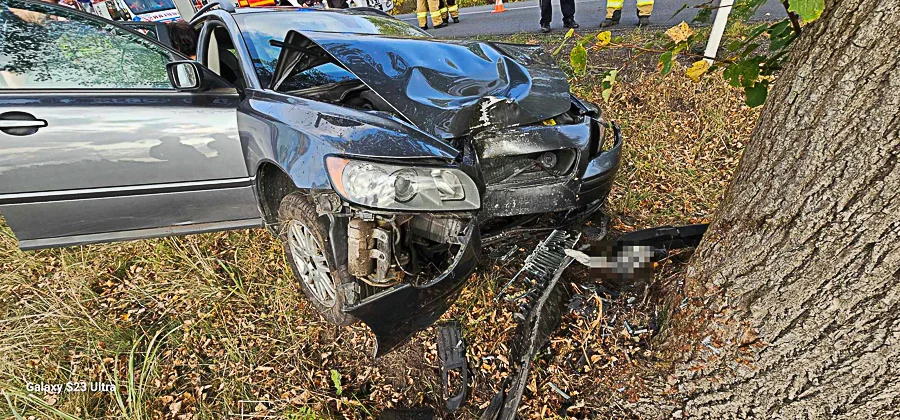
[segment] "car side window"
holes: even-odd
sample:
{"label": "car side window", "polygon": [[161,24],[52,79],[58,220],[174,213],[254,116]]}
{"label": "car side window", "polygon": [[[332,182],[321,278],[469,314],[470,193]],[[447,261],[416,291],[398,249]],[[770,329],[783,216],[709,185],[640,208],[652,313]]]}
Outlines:
{"label": "car side window", "polygon": [[0,89],[171,89],[165,70],[166,64],[174,58],[170,52],[141,36],[124,30],[98,19],[89,18],[56,6],[12,0],[0,0]]}
{"label": "car side window", "polygon": [[209,69],[224,79],[232,85],[241,89],[245,88],[244,78],[236,48],[233,44],[231,37],[227,29],[219,23],[213,22],[207,23],[209,31],[202,34],[200,42],[204,44],[205,56],[199,57],[202,63],[206,65]]}

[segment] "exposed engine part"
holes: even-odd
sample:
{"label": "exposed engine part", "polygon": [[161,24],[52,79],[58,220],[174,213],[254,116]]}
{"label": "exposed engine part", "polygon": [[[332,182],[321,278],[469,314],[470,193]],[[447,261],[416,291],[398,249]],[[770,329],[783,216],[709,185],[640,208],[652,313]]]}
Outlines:
{"label": "exposed engine part", "polygon": [[370,221],[366,221],[359,219],[350,219],[348,227],[348,270],[350,275],[361,278],[365,277],[372,273],[373,269],[373,262],[370,256],[370,242],[372,239],[375,223]]}
{"label": "exposed engine part", "polygon": [[[390,273],[393,260],[393,235],[391,230],[390,221],[383,220],[375,221],[367,221],[362,219],[352,218],[348,225],[348,270],[351,275],[372,286],[379,287],[386,287],[396,283],[397,278]],[[378,227],[383,223],[385,227]]]}
{"label": "exposed engine part", "polygon": [[404,214],[390,215],[376,214],[365,211],[352,212],[348,225],[348,269],[351,275],[372,289],[362,294],[366,296],[378,293],[377,289],[393,286],[401,282],[420,284],[421,278],[432,278],[451,264],[454,250],[463,243],[462,235],[468,221],[457,217],[443,217],[426,214]]}
{"label": "exposed engine part", "polygon": [[313,196],[317,214],[322,215],[332,213],[339,213],[342,209],[342,202],[340,198],[336,193],[330,192],[326,192],[322,193],[318,193]]}
{"label": "exposed engine part", "polygon": [[558,160],[556,154],[552,152],[545,152],[541,154],[537,162],[543,167],[547,169],[553,169],[556,165]]}
{"label": "exposed engine part", "polygon": [[411,233],[429,240],[440,243],[449,243],[458,244],[460,235],[464,226],[463,222],[459,219],[455,218],[441,218],[430,215],[418,215],[411,219],[408,225]]}
{"label": "exposed engine part", "polygon": [[386,286],[393,282],[394,277],[388,278],[388,271],[390,267],[392,259],[392,243],[391,239],[392,235],[390,231],[379,228],[373,229],[373,237],[375,240],[375,249],[372,249],[370,255],[376,260],[375,281],[373,285],[382,286]]}

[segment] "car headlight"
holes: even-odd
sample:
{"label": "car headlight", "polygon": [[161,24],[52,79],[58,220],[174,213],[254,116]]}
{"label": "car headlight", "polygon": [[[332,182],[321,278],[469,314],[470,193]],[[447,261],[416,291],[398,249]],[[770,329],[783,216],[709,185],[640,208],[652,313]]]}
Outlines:
{"label": "car headlight", "polygon": [[356,204],[374,208],[397,210],[450,211],[475,210],[481,206],[477,187],[472,179],[459,169],[453,168],[413,167],[334,157],[326,157],[326,165],[329,176],[336,191],[346,200]]}

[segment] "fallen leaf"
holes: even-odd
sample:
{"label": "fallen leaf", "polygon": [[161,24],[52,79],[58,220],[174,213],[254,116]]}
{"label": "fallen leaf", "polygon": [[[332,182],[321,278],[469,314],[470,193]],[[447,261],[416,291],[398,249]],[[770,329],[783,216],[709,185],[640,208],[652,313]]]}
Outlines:
{"label": "fallen leaf", "polygon": [[688,25],[688,24],[683,21],[680,24],[668,29],[665,33],[673,42],[678,43],[685,42],[694,32]]}
{"label": "fallen leaf", "polygon": [[708,71],[711,65],[705,60],[701,60],[693,63],[691,67],[686,70],[686,74],[692,81],[697,82],[701,79],[699,78]]}
{"label": "fallen leaf", "polygon": [[597,35],[598,45],[602,47],[603,46],[605,46],[609,44],[611,40],[611,32],[609,31],[605,31],[598,34]]}

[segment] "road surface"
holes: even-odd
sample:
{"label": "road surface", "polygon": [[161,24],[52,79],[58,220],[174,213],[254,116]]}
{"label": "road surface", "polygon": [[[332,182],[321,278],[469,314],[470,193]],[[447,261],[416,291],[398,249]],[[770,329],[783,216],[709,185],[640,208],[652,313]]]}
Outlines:
{"label": "road surface", "polygon": [[[537,0],[522,1],[503,5],[508,11],[500,14],[492,14],[493,6],[474,6],[460,9],[460,23],[452,23],[447,27],[439,29],[429,29],[430,33],[438,37],[462,37],[480,35],[495,35],[525,32],[539,32],[540,5]],[[689,8],[682,11],[676,16],[672,16],[684,4],[686,0],[657,0],[651,20],[651,26],[668,27],[676,25],[682,21],[690,22],[696,14],[697,9]],[[605,0],[576,0],[576,10],[575,19],[580,25],[579,30],[597,30],[605,17]],[[786,16],[783,6],[779,1],[770,0],[761,7],[755,18],[760,19],[773,18],[782,18]],[[612,28],[633,28],[637,23],[635,0],[626,0],[620,24]],[[556,32],[564,31],[558,0],[552,0],[554,4],[554,14],[551,28]],[[417,25],[416,15],[414,13],[395,16],[399,19]],[[688,0],[689,5],[702,4],[704,1]]]}

